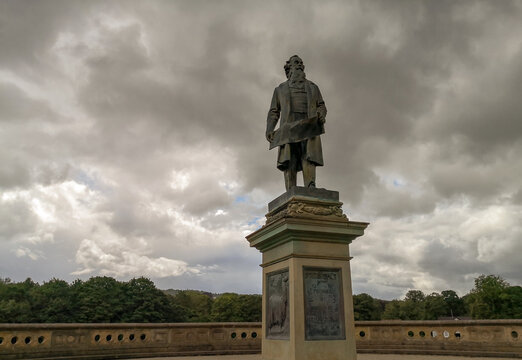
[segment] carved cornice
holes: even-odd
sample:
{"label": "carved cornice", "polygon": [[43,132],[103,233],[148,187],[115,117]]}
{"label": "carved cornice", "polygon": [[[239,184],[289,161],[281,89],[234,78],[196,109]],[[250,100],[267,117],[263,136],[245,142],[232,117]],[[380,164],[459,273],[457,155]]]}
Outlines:
{"label": "carved cornice", "polygon": [[282,218],[311,218],[338,221],[348,221],[347,217],[342,210],[342,203],[338,202],[308,201],[301,199],[296,200],[291,200],[283,206],[274,210],[266,215],[266,225]]}

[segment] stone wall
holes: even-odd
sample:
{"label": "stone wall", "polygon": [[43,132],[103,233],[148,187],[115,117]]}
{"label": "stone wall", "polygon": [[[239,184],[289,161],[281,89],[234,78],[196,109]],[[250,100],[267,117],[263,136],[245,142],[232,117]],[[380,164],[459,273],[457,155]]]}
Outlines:
{"label": "stone wall", "polygon": [[261,346],[260,340],[261,330],[261,323],[227,323],[151,324],[0,324],[0,359],[18,359],[37,358],[98,359],[185,355],[234,354],[259,353]]}
{"label": "stone wall", "polygon": [[469,356],[485,356],[522,358],[522,320],[487,320],[451,321],[364,321],[356,322],[356,341],[358,353],[416,354],[427,354]]}
{"label": "stone wall", "polygon": [[[185,355],[238,354],[259,353],[261,348],[261,323],[208,323],[194,324],[0,324],[0,359],[23,359],[32,358],[47,359],[67,358],[98,359]],[[482,321],[373,321],[355,322],[357,353],[428,354],[522,358],[522,320],[486,320]]]}

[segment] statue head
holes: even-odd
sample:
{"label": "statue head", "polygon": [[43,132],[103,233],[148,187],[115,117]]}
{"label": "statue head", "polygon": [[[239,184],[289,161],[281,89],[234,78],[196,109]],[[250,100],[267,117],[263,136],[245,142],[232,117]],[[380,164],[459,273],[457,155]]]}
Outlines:
{"label": "statue head", "polygon": [[292,55],[289,59],[284,66],[285,73],[288,79],[289,78],[290,78],[295,71],[303,72],[304,75],[304,69],[305,67],[301,58],[297,55]]}

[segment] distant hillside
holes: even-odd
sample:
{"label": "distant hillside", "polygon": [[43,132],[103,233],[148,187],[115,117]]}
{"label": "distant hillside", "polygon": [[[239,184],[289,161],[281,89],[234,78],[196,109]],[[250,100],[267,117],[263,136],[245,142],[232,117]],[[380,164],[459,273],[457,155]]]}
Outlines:
{"label": "distant hillside", "polygon": [[217,293],[213,293],[199,290],[188,289],[184,290],[176,289],[169,289],[165,290],[160,290],[162,291],[166,294],[171,296],[175,296],[179,294],[180,292],[185,291],[192,292],[208,296],[209,297],[212,299],[214,299],[221,295],[222,294]]}

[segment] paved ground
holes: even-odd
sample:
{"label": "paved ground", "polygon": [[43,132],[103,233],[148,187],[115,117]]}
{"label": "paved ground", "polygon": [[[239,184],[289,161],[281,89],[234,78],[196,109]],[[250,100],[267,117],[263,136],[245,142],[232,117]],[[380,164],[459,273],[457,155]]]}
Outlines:
{"label": "paved ground", "polygon": [[[441,356],[431,355],[403,355],[381,354],[358,354],[357,359],[360,360],[471,360],[469,359],[478,360],[506,360],[506,358],[478,357]],[[175,357],[152,358],[142,359],[140,360],[261,360],[261,354],[255,355],[240,355],[218,356]]]}

